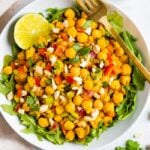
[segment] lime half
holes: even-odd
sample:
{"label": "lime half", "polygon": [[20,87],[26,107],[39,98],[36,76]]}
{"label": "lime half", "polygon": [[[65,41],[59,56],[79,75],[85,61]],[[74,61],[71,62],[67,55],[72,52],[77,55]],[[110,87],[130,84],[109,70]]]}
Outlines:
{"label": "lime half", "polygon": [[27,49],[36,44],[40,36],[47,38],[50,32],[50,27],[48,22],[44,17],[39,14],[33,13],[29,13],[20,18],[17,22],[14,29],[14,38],[16,43],[19,47],[23,49]]}

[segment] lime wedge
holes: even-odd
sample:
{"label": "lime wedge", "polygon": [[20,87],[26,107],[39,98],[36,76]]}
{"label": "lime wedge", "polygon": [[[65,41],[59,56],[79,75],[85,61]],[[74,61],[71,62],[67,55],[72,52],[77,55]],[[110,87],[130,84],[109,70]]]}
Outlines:
{"label": "lime wedge", "polygon": [[36,44],[40,36],[47,38],[50,33],[50,27],[48,22],[44,17],[39,14],[33,13],[29,13],[20,18],[17,22],[14,29],[14,38],[16,43],[19,47],[23,49],[27,49]]}

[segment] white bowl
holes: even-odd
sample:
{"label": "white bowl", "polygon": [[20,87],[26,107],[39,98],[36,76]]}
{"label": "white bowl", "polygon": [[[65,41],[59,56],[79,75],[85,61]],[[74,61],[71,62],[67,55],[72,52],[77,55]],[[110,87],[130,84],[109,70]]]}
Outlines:
{"label": "white bowl", "polygon": [[[87,150],[91,150],[100,149],[106,147],[112,142],[118,138],[126,132],[137,120],[143,111],[146,104],[147,103],[150,89],[150,87],[147,83],[143,92],[138,92],[137,106],[135,111],[132,116],[131,116],[127,119],[117,124],[113,127],[104,132],[99,139],[96,139],[91,142],[88,147],[83,146],[81,145],[66,143],[63,145],[55,145],[51,143],[46,140],[40,141],[38,141],[37,137],[33,134],[25,134],[20,131],[25,127],[20,124],[20,123],[16,116],[11,116],[6,113],[0,108],[1,112],[3,116],[14,131],[24,139],[30,143],[42,149],[53,150],[62,150],[66,149],[67,150],[71,148],[73,150],[82,150],[86,148]],[[73,2],[73,0],[42,0],[37,0],[27,6],[14,16],[9,22],[6,26],[1,34],[0,39],[1,52],[0,59],[0,68],[2,68],[3,57],[7,54],[11,54],[11,45],[13,34],[12,26],[17,19],[21,16],[29,12],[43,12],[46,8],[51,7],[64,7],[71,6]],[[130,32],[136,37],[138,38],[138,42],[137,43],[138,47],[142,50],[141,52],[144,58],[145,66],[150,67],[148,65],[150,61],[149,53],[145,42],[143,37],[139,31],[136,26],[123,11],[119,9],[115,6],[109,2],[109,7],[113,10],[115,10],[121,13],[124,18],[124,23],[125,29],[126,29]],[[0,95],[0,104],[9,104],[9,101],[2,95]]]}

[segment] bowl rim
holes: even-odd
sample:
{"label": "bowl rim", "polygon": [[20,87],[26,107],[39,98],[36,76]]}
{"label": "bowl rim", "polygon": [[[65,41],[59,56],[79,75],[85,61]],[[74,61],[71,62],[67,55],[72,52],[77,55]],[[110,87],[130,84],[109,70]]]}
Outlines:
{"label": "bowl rim", "polygon": [[[143,107],[143,108],[140,112],[138,117],[136,117],[135,121],[120,135],[111,141],[106,144],[103,145],[95,149],[98,150],[103,149],[108,147],[110,146],[122,137],[126,135],[137,123],[140,119],[144,112],[147,106],[148,100],[149,98],[150,100],[150,92],[149,93],[148,91],[147,98],[147,99]],[[150,52],[148,48],[147,40],[144,38],[143,34],[140,30],[138,26],[136,24],[133,18],[128,15],[127,14],[125,11],[113,2],[106,0],[108,1],[101,0],[105,3],[109,5],[114,7],[114,8],[125,16],[129,21],[130,22],[132,23],[134,27],[137,31],[141,37],[143,39],[144,43],[145,46],[148,51],[149,54]],[[2,115],[3,119],[5,119],[6,122],[13,131],[20,137],[27,142],[33,146],[37,147],[38,148],[43,148],[41,147],[35,143],[34,143],[28,139],[23,136],[24,135],[19,132],[19,130],[18,132],[16,128],[11,125],[10,124],[6,116],[7,115],[0,107],[0,111]],[[3,30],[8,26],[6,25],[10,26],[10,24],[8,23],[12,22],[12,21],[18,14],[21,11],[27,7],[29,7],[35,4],[34,3],[36,4],[37,1],[40,1],[38,0],[34,0],[34,1],[30,3],[25,6],[11,17],[11,18],[3,29],[0,35],[1,38],[1,34],[5,31]],[[149,86],[149,91],[150,91],[150,87]]]}

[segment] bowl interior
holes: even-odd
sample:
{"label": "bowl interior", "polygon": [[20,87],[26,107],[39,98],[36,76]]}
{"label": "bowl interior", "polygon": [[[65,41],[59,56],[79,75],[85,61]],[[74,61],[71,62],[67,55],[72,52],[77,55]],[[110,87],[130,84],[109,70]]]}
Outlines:
{"label": "bowl interior", "polygon": [[[0,58],[0,68],[2,68],[3,57],[7,54],[11,54],[11,45],[13,34],[13,26],[16,20],[21,16],[29,12],[43,12],[46,8],[51,7],[65,7],[73,5],[73,1],[69,0],[49,0],[51,1],[43,0],[37,0],[32,3],[23,9],[12,18],[6,26],[0,36],[1,53]],[[93,142],[92,141],[86,149],[89,150],[98,149],[104,146],[106,146],[126,132],[134,123],[136,121],[143,110],[145,106],[148,99],[148,94],[150,90],[150,85],[146,84],[144,91],[138,93],[137,106],[135,111],[132,116],[125,120],[120,122],[113,127],[104,132],[99,139],[95,139]],[[41,141],[38,141],[37,137],[33,134],[28,135],[23,133],[19,130],[23,129],[23,127],[18,120],[16,116],[11,116],[1,110],[2,114],[10,126],[23,138],[27,141],[36,146],[43,149],[48,149],[59,150],[68,149],[71,147],[72,150],[78,149],[79,150],[85,149],[85,147],[80,145],[66,143],[63,145],[58,146],[51,143],[45,140]],[[144,58],[145,66],[150,67],[150,66],[147,65],[150,64],[149,55],[149,53],[146,45],[142,36],[137,28],[134,24],[122,11],[112,4],[108,3],[110,8],[117,11],[121,13],[124,18],[124,24],[125,28],[135,36],[138,38],[137,44],[140,49],[142,50],[141,52]],[[9,103],[4,96],[0,95],[0,104]]]}

